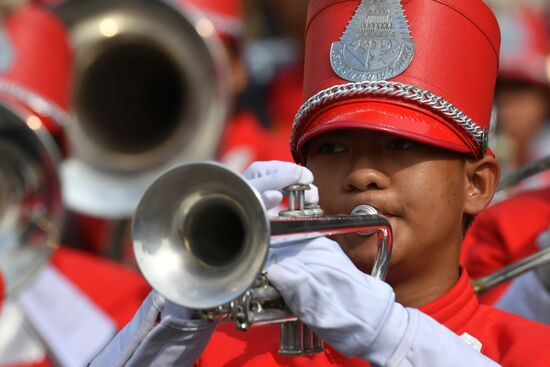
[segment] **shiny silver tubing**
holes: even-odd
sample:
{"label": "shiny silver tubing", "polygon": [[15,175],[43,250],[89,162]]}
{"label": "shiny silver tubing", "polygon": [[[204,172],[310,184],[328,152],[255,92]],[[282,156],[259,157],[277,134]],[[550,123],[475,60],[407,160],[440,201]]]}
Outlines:
{"label": "shiny silver tubing", "polygon": [[260,194],[241,175],[215,163],[198,162],[184,165],[171,170],[160,176],[146,192],[135,213],[133,224],[134,251],[139,268],[152,287],[169,300],[181,306],[200,310],[203,318],[210,321],[233,321],[239,330],[247,330],[251,325],[282,324],[280,354],[297,355],[322,352],[322,342],[290,312],[279,293],[267,280],[263,271],[267,258],[270,243],[295,241],[339,234],[357,234],[363,236],[377,236],[378,253],[372,272],[373,277],[384,279],[390,263],[392,246],[392,228],[387,218],[376,214],[374,208],[362,210],[366,205],[360,207],[355,215],[313,216],[308,214],[323,212],[318,208],[307,208],[300,198],[303,187],[292,188],[295,208],[284,212],[284,217],[269,218]]}

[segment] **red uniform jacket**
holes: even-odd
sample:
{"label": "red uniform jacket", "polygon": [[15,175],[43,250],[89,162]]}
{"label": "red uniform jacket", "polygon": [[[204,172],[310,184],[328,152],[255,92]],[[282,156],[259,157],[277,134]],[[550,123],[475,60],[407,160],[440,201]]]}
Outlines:
{"label": "red uniform jacket", "polygon": [[[63,248],[55,252],[51,260],[51,264],[71,282],[99,308],[114,321],[118,329],[122,328],[132,317],[151,290],[149,286],[139,273],[103,259],[77,251]],[[31,364],[19,364],[11,367],[49,367],[54,365],[48,359]]]}
{"label": "red uniform jacket", "polygon": [[289,136],[285,136],[270,132],[263,128],[252,113],[242,112],[232,118],[228,123],[221,142],[220,155],[220,161],[238,171],[242,171],[248,167],[253,161],[267,161],[272,160],[293,161],[290,151]]}
{"label": "red uniform jacket", "polygon": [[[488,275],[512,263],[536,252],[538,248],[535,242],[539,235],[550,226],[550,187],[538,190],[523,192],[509,199],[496,204],[482,212],[476,219],[467,233],[463,244],[462,255],[462,264],[467,270],[471,277],[475,279]],[[488,304],[494,304],[509,286],[509,282],[495,287],[484,295],[480,296],[480,302]]]}
{"label": "red uniform jacket", "polygon": [[[420,309],[459,335],[467,333],[475,338],[482,344],[480,352],[506,367],[550,367],[550,328],[544,325],[529,321],[485,305],[480,305],[471,287],[467,273],[463,272],[459,282],[444,296]],[[328,346],[324,352],[313,356],[287,357],[278,355],[278,326],[256,327],[245,333],[236,331],[233,325],[227,324],[217,330],[200,359],[196,363],[196,367],[247,367],[290,366],[311,367],[340,366],[344,367],[369,366],[367,362],[356,359],[348,359]]]}

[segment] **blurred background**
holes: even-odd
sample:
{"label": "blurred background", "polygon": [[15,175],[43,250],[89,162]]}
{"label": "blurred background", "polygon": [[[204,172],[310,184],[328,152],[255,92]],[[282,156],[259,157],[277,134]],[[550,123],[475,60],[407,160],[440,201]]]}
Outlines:
{"label": "blurred background", "polygon": [[[90,256],[90,264],[106,258],[128,268],[135,268],[130,235],[132,213],[153,178],[171,166],[193,160],[217,160],[240,172],[255,160],[291,160],[289,141],[293,118],[302,103],[304,29],[308,0],[0,0],[0,201],[0,275],[0,292],[12,298],[28,287],[29,281],[48,261],[79,287],[95,274],[82,268],[80,253]],[[550,154],[550,0],[490,0],[502,29],[501,63],[495,98],[490,144],[506,174]],[[0,366],[8,365],[18,338],[12,333],[2,333],[18,327],[3,328],[0,317]],[[550,173],[544,172],[510,189],[514,191],[550,186]]]}

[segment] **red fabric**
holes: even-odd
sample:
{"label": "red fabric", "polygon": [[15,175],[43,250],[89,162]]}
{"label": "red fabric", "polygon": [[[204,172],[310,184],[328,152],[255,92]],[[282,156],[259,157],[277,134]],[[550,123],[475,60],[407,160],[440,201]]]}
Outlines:
{"label": "red fabric", "polygon": [[[544,325],[532,322],[487,306],[478,304],[466,272],[464,271],[455,287],[439,299],[419,309],[446,326],[458,335],[466,332],[482,342],[481,352],[505,367],[548,367],[550,359],[550,352],[547,347],[550,342],[550,328]],[[245,333],[236,331],[233,325],[223,325],[218,329],[204,353],[195,365],[199,367],[242,367],[295,366],[305,367],[342,366],[350,367],[370,365],[366,362],[356,359],[347,359],[328,346],[324,352],[313,356],[291,357],[278,356],[278,326],[256,327]]]}
{"label": "red fabric", "polygon": [[303,67],[303,59],[300,59],[289,67],[280,71],[273,80],[269,90],[268,106],[271,125],[271,129],[277,133],[285,136],[290,137],[294,118],[302,103],[304,70]]}
{"label": "red fabric", "polygon": [[177,3],[183,10],[197,10],[205,15],[214,26],[216,35],[222,40],[226,42],[232,42],[238,40],[242,37],[243,29],[243,13],[242,0],[226,0],[222,1],[216,0],[178,0]]}
{"label": "red fabric", "polygon": [[40,362],[35,363],[15,364],[9,365],[3,367],[53,367],[53,366],[52,362],[48,361],[42,361]]}
{"label": "red fabric", "polygon": [[138,272],[101,258],[70,249],[62,248],[56,251],[51,261],[52,265],[85,294],[101,309],[110,316],[120,329],[127,324],[152,289]]}
{"label": "red fabric", "polygon": [[205,12],[213,13],[219,16],[231,18],[237,20],[241,21],[243,16],[242,11],[242,0],[226,0],[222,1],[218,0],[179,0],[184,4],[189,3],[196,7]]}
{"label": "red fabric", "polygon": [[[28,5],[19,9],[4,20],[4,26],[13,49],[14,57],[13,63],[1,76],[18,84],[46,98],[65,110],[69,109],[69,100],[72,58],[68,35],[62,23],[51,14],[35,5]],[[63,144],[63,128],[54,121],[44,118],[42,120],[49,131],[58,143]]]}
{"label": "red fabric", "polygon": [[[543,231],[549,228],[550,220],[550,187],[538,190],[523,192],[507,200],[496,204],[478,215],[465,237],[462,252],[462,263],[474,280],[490,274],[537,251],[536,239]],[[488,304],[494,304],[509,286],[508,282],[495,287],[480,297],[480,302]]]}
{"label": "red fabric", "polygon": [[74,237],[71,238],[71,243],[68,243],[74,247],[81,249],[101,257],[108,257],[110,249],[107,247],[111,245],[111,237],[113,234],[113,227],[117,225],[117,223],[107,219],[99,218],[78,213],[73,213],[73,222],[71,223],[74,229]]}
{"label": "red fabric", "polygon": [[225,163],[230,154],[243,149],[248,151],[247,159],[248,161],[242,168],[246,168],[249,164],[255,161],[264,161],[273,160],[292,161],[288,139],[288,135],[273,133],[266,131],[251,113],[243,112],[238,114],[228,123],[221,142],[220,155],[220,160]]}
{"label": "red fabric", "polygon": [[[441,96],[461,110],[483,129],[489,126],[495,82],[498,64],[500,37],[498,24],[490,9],[480,0],[465,1],[461,0],[421,0],[402,2],[404,12],[410,26],[412,39],[415,44],[415,52],[411,63],[404,72],[388,81],[413,85]],[[369,99],[391,103],[400,110],[401,121],[411,120],[407,130],[397,125],[393,113],[385,119],[383,103],[371,106],[370,101],[362,100],[352,103],[356,96],[347,97],[348,102],[340,113],[328,118],[322,113],[336,106],[328,101],[322,105],[298,127],[292,141],[296,160],[304,161],[302,149],[307,141],[320,133],[318,118],[324,118],[322,125],[330,125],[331,129],[348,128],[339,126],[339,122],[346,124],[350,121],[362,121],[361,127],[369,129],[377,126],[409,138],[423,133],[424,124],[431,124],[437,128],[429,131],[423,138],[432,144],[449,149],[447,138],[449,124],[441,123],[448,118],[442,114],[435,118],[429,114],[419,115],[415,102],[398,103],[399,97],[378,97]],[[329,87],[350,83],[335,75],[330,62],[331,45],[341,38],[360,2],[356,0],[316,0],[309,3],[306,37],[304,87],[304,100]],[[466,150],[478,156],[482,155],[479,147],[474,146],[474,139],[462,128],[457,131],[453,129],[454,134],[459,134],[458,141],[466,140],[461,151]],[[363,115],[360,106],[381,110],[375,120]]]}
{"label": "red fabric", "polygon": [[[61,248],[54,253],[50,263],[71,282],[98,307],[111,317],[119,330],[128,323],[151,290],[150,287],[139,273],[98,257],[89,255],[82,252],[69,249]],[[41,361],[36,363],[11,365],[3,367],[49,367],[54,365],[49,361]]]}
{"label": "red fabric", "polygon": [[29,5],[17,11],[7,18],[4,24],[8,35],[14,49],[15,58],[12,66],[3,76],[18,83],[51,100],[66,110],[69,106],[69,93],[72,57],[67,33],[62,23],[49,13],[35,6]]}

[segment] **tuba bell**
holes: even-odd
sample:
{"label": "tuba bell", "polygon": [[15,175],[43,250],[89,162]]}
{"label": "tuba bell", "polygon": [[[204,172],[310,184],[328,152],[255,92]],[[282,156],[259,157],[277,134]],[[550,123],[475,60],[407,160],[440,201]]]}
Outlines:
{"label": "tuba bell", "polygon": [[269,284],[262,272],[267,260],[269,244],[346,233],[357,233],[365,236],[376,235],[378,239],[378,253],[372,273],[376,278],[384,279],[390,263],[392,244],[392,232],[389,220],[375,213],[375,209],[366,205],[357,206],[352,215],[323,216],[319,207],[305,207],[304,192],[307,188],[297,184],[289,187],[290,208],[275,218],[269,218],[260,195],[242,176],[216,163],[191,163],[171,170],[160,176],[146,192],[137,208],[133,222],[134,251],[139,268],[152,287],[169,300],[181,306],[200,310],[205,320],[234,321],[239,329],[246,330],[250,325],[280,323],[281,327],[281,354],[307,354],[322,351],[322,343],[312,332],[296,319],[284,304],[276,289]]}
{"label": "tuba bell", "polygon": [[101,218],[120,219],[130,218],[143,192],[159,173],[176,164],[196,159],[213,159],[224,124],[229,102],[225,82],[226,60],[209,21],[195,14],[186,14],[169,1],[157,0],[68,0],[53,10],[68,27],[75,55],[71,113],[75,123],[67,127],[72,154],[62,167],[65,201],[68,207],[76,212]]}
{"label": "tuba bell", "polygon": [[0,80],[0,270],[4,275],[6,297],[10,297],[23,287],[46,262],[50,254],[58,245],[63,213],[60,184],[57,171],[60,158],[57,146],[44,126],[44,118],[59,122],[63,117],[63,112],[50,102],[27,90],[6,80]]}

